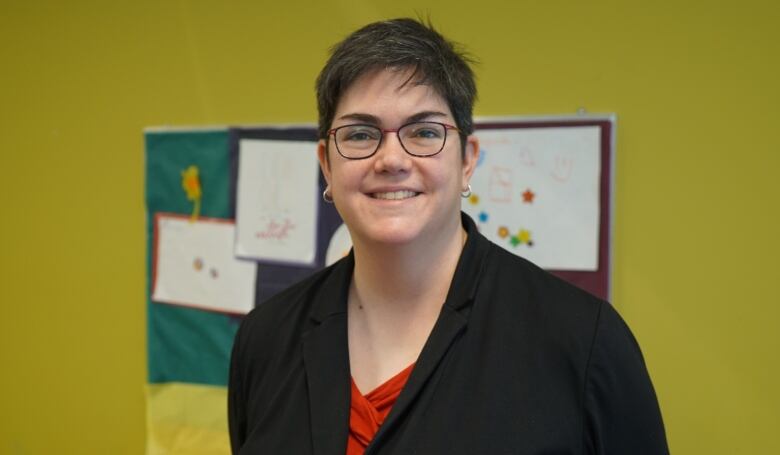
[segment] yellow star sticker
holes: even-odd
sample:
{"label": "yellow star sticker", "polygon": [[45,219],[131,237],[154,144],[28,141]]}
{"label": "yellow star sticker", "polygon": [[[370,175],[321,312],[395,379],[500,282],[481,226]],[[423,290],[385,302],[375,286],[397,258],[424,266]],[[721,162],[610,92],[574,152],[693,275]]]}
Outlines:
{"label": "yellow star sticker", "polygon": [[520,229],[517,235],[517,236],[520,242],[524,244],[530,243],[531,239],[531,232],[525,229]]}

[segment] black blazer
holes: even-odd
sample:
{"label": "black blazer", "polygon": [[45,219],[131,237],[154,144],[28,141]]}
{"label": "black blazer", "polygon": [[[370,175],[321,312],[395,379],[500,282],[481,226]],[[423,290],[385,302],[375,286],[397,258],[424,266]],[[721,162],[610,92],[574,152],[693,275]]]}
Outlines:
{"label": "black blazer", "polygon": [[[559,279],[495,245],[479,234],[472,220],[463,215],[468,237],[441,313],[400,396],[365,454],[664,454],[668,452],[659,406],[637,342],[612,306]],[[288,454],[345,455],[350,405],[350,377],[347,336],[347,295],[355,259],[351,255],[263,303],[243,320],[233,347],[229,385],[229,422],[233,454]]]}

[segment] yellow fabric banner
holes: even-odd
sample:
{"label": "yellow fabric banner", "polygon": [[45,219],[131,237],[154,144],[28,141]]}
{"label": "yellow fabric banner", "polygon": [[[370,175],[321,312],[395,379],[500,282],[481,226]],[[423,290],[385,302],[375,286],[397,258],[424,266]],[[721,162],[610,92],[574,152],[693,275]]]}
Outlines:
{"label": "yellow fabric banner", "polygon": [[147,384],[147,455],[229,455],[230,451],[227,427],[227,388],[181,383]]}

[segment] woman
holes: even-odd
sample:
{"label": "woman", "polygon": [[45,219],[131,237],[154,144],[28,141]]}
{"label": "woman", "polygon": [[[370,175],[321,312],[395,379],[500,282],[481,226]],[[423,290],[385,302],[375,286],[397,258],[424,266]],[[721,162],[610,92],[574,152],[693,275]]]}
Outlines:
{"label": "woman", "polygon": [[245,318],[236,338],[231,365],[229,408],[231,443],[235,454],[403,454],[572,453],[659,454],[668,452],[656,398],[635,339],[612,307],[490,243],[460,209],[460,197],[467,194],[479,152],[471,117],[476,91],[473,75],[464,56],[430,27],[406,18],[367,25],[338,45],[316,82],[320,115],[318,157],[328,185],[323,197],[334,203],[349,230],[354,247],[349,256],[262,304]]}

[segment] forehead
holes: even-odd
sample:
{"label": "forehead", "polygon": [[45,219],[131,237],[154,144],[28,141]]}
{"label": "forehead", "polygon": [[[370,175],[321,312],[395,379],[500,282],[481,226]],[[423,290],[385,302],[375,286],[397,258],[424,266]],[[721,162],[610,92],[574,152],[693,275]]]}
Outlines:
{"label": "forehead", "polygon": [[412,69],[379,69],[364,73],[343,91],[337,105],[334,118],[334,124],[339,122],[341,116],[355,114],[367,114],[378,118],[383,122],[397,122],[421,112],[427,111],[444,113],[447,118],[452,118],[452,114],[446,101],[431,85],[420,83],[420,78],[415,75]]}

